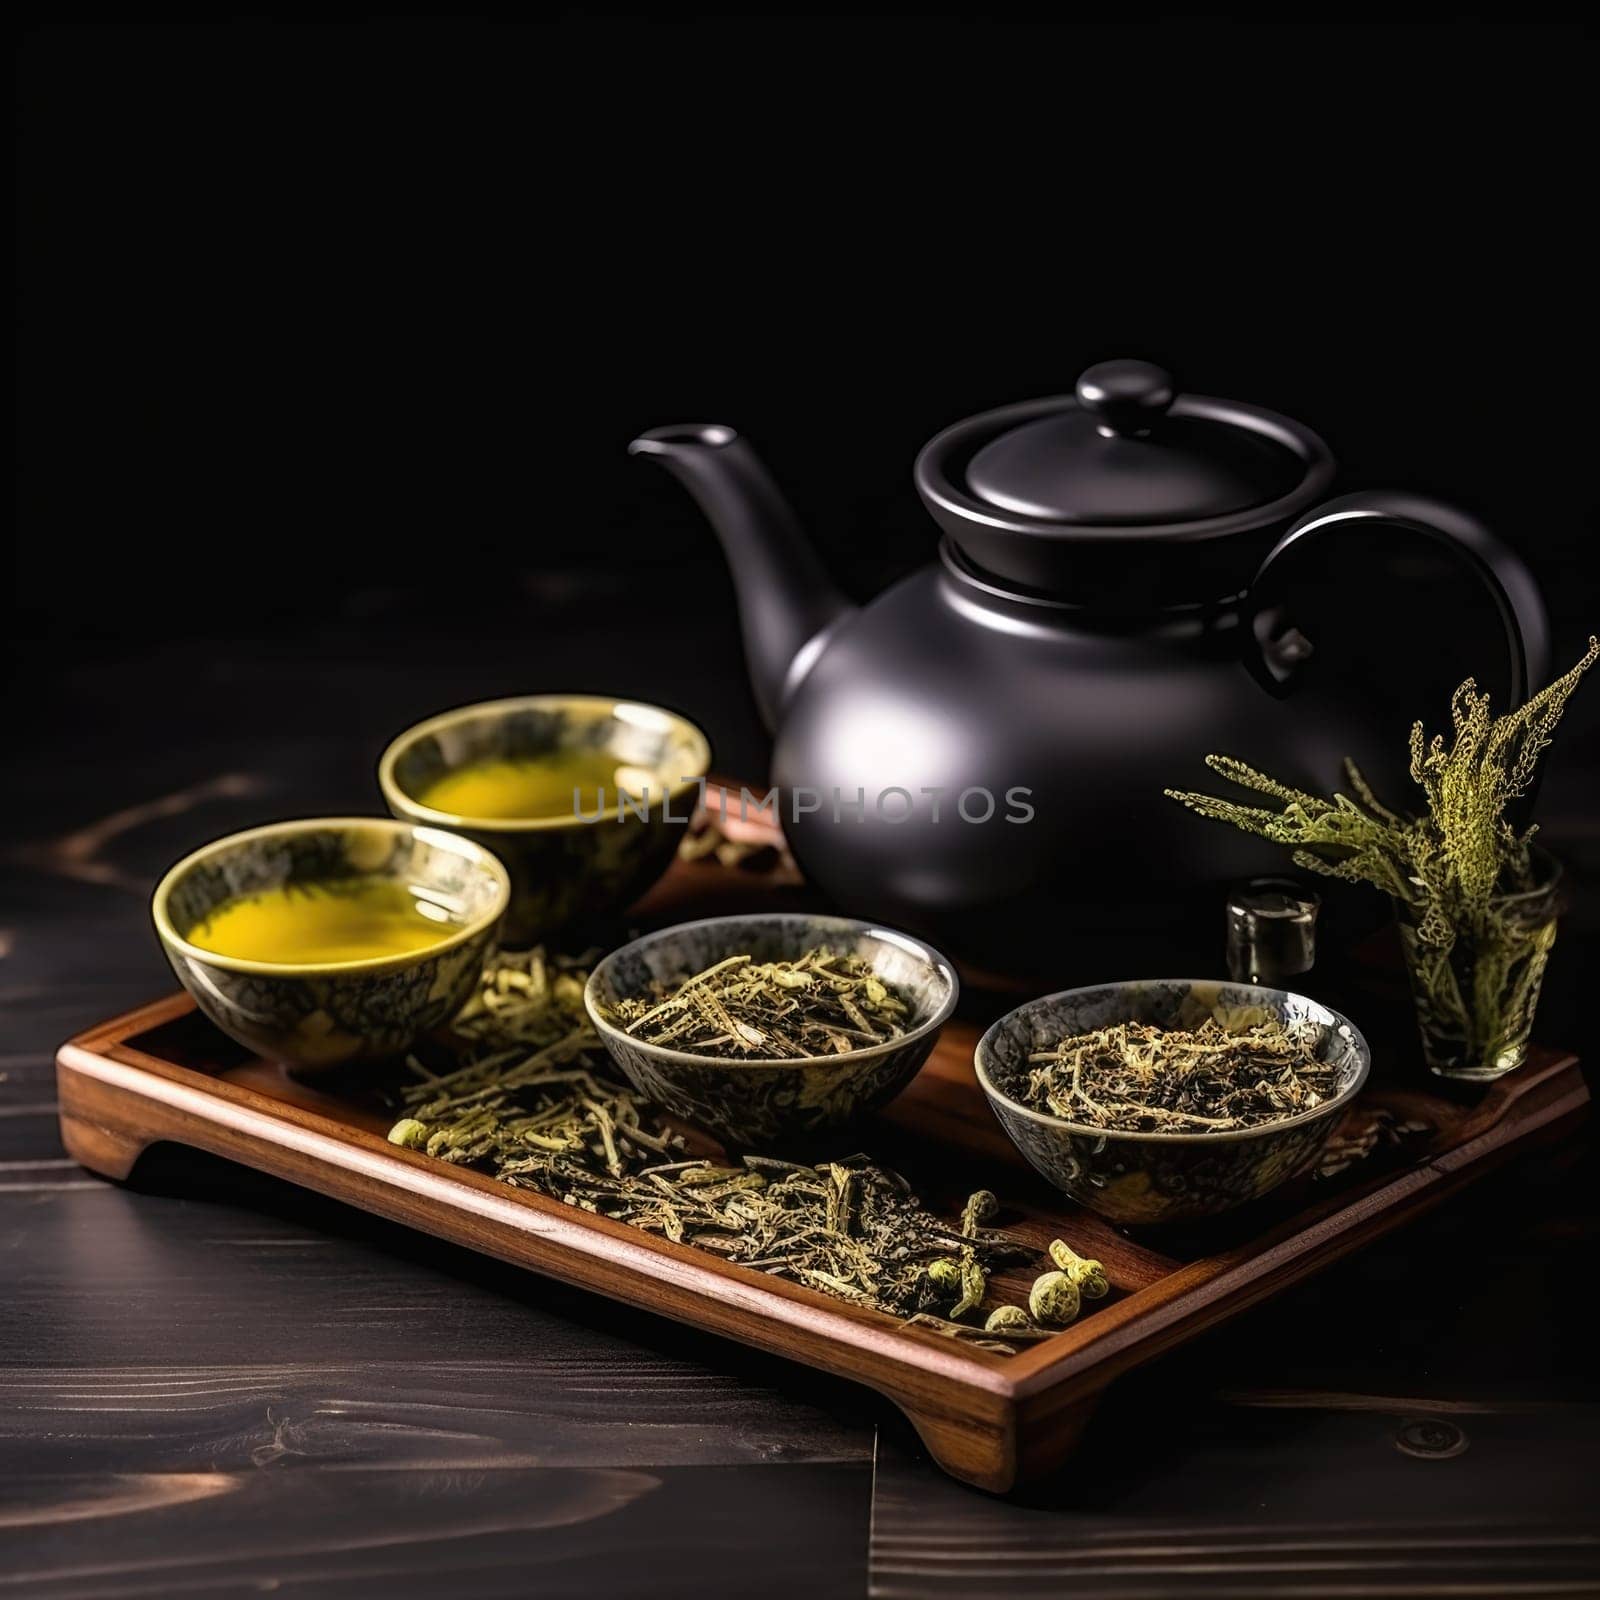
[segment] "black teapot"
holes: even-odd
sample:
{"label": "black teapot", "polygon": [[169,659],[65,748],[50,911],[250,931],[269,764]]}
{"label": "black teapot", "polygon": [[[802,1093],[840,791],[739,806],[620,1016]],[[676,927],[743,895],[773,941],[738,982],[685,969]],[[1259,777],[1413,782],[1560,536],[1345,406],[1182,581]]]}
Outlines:
{"label": "black teapot", "polygon": [[651,429],[629,447],[676,474],[710,517],[733,571],[754,694],[775,737],[772,774],[787,836],[807,876],[853,913],[907,925],[980,964],[1057,971],[1064,948],[1081,953],[1071,981],[1125,977],[1161,957],[1216,966],[1222,883],[1285,865],[1273,846],[1200,821],[1162,795],[1166,787],[1207,787],[1206,753],[1234,754],[1292,782],[1329,788],[1348,754],[1406,805],[1405,730],[1417,715],[1443,715],[1452,685],[1472,672],[1516,702],[1548,671],[1548,628],[1535,585],[1522,563],[1481,524],[1443,503],[1394,492],[1326,496],[1336,473],[1330,449],[1307,427],[1261,407],[1177,392],[1167,372],[1141,361],[1108,361],[1082,373],[1074,393],[991,410],[944,429],[915,461],[915,487],[944,535],[936,562],[855,609],[822,572],[789,506],[748,444],[730,427],[706,423]]}

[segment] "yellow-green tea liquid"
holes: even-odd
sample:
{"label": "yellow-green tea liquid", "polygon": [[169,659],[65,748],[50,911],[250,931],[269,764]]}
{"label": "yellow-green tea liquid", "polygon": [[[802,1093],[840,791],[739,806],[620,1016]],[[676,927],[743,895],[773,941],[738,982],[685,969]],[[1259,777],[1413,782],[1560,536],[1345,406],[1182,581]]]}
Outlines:
{"label": "yellow-green tea liquid", "polygon": [[419,899],[410,887],[392,879],[372,877],[288,886],[226,901],[187,933],[188,942],[221,955],[269,963],[336,963],[402,954],[437,944],[450,935],[454,926],[442,908]]}
{"label": "yellow-green tea liquid", "polygon": [[[634,794],[645,775],[635,768],[619,766],[616,756],[595,749],[566,749],[532,760],[493,759],[471,763],[438,779],[417,797],[428,807],[460,817],[504,820],[547,819],[580,815],[591,819],[602,806],[615,814],[619,788]],[[659,780],[651,781],[652,800]]]}

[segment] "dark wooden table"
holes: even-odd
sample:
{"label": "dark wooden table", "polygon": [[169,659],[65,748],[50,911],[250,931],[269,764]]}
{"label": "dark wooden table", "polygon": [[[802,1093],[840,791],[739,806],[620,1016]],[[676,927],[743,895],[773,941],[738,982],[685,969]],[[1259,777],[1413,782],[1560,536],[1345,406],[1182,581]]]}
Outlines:
{"label": "dark wooden table", "polygon": [[[290,644],[104,648],[91,658],[24,662],[12,676],[19,717],[0,931],[6,1024],[0,1067],[0,1594],[82,1600],[243,1594],[431,1596],[708,1595],[1489,1596],[1595,1593],[1600,1587],[1600,1409],[1594,1380],[1597,1162],[1586,1139],[1520,1163],[1403,1233],[1122,1384],[1097,1413],[1083,1453],[1064,1477],[1005,1502],[962,1488],[931,1469],[894,1415],[870,1395],[481,1259],[245,1171],[168,1146],[150,1152],[127,1187],[92,1179],[65,1159],[56,1137],[51,1058],[61,1038],[172,986],[147,925],[146,894],[159,868],[202,839],[271,816],[378,809],[371,768],[385,735],[439,705],[566,680],[517,641],[472,640],[417,668],[393,646],[337,631]],[[595,684],[701,709],[731,770],[760,759],[724,658],[689,660],[643,628]],[[1547,1017],[1572,1016],[1597,946],[1590,902],[1581,902],[1558,950]],[[1596,846],[1573,787],[1555,789],[1547,828],[1569,860]]]}

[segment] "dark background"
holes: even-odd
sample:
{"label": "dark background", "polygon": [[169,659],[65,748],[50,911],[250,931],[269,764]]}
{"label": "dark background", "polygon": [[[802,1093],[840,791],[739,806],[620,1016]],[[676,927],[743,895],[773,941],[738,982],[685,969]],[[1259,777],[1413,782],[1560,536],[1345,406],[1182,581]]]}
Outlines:
{"label": "dark background", "polygon": [[595,574],[692,610],[708,644],[732,638],[715,549],[674,488],[622,454],[635,430],[688,417],[731,420],[764,448],[847,584],[861,595],[928,556],[935,537],[909,485],[914,450],[936,429],[976,408],[1069,388],[1083,364],[1124,353],[1168,363],[1187,387],[1276,406],[1322,430],[1345,465],[1347,487],[1392,483],[1449,494],[1488,517],[1538,565],[1570,640],[1595,621],[1570,578],[1593,544],[1589,40],[1576,25],[1045,25],[997,16],[558,18],[538,25],[228,23],[34,28],[21,48],[21,635],[30,639],[277,634],[352,615],[372,630],[476,631],[488,612],[527,624],[565,593],[557,574]]}

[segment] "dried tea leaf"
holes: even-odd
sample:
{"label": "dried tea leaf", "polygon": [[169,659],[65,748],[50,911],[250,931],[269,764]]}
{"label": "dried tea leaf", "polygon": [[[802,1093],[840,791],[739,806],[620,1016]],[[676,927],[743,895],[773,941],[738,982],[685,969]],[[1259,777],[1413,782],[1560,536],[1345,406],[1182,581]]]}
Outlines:
{"label": "dried tea leaf", "polygon": [[1311,1024],[1290,1024],[1271,1016],[1233,1031],[1211,1017],[1194,1030],[1168,1029],[1135,1021],[1070,1036],[1028,1057],[1032,1066],[1021,1096],[1027,1105],[1090,1126],[1125,1132],[1207,1132],[1252,1127],[1314,1109],[1339,1092],[1339,1068],[1314,1054],[1319,1031]]}
{"label": "dried tea leaf", "polygon": [[607,1020],[640,1041],[696,1053],[735,1058],[793,1059],[841,1053],[888,1042],[903,1035],[910,1010],[908,1002],[861,958],[818,948],[793,961],[756,962],[747,955],[735,955],[675,985],[659,985],[648,997],[620,999],[612,1008]]}

